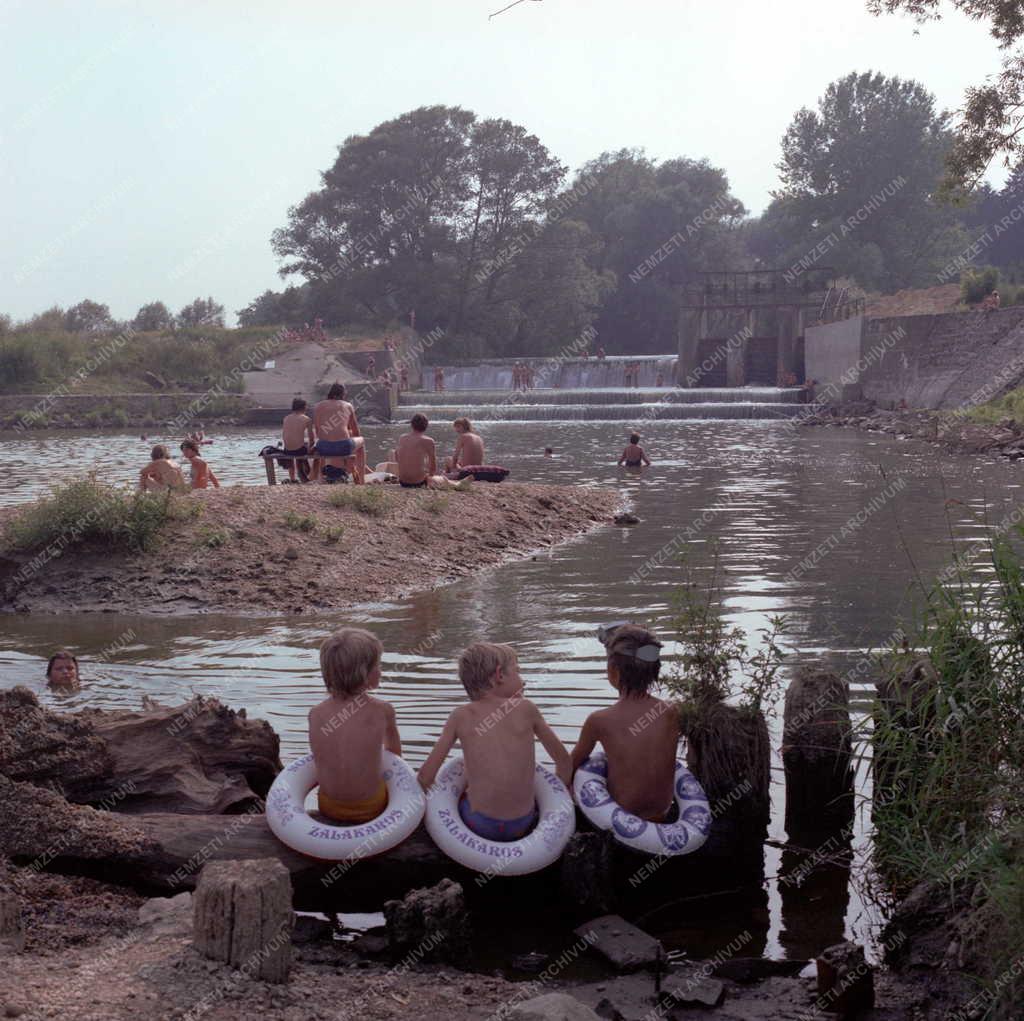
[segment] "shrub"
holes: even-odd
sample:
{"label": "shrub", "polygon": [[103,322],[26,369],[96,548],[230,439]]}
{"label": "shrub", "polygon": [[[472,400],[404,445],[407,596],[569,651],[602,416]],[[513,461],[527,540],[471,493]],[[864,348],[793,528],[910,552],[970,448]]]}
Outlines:
{"label": "shrub", "polygon": [[301,515],[293,511],[287,511],[282,520],[285,527],[293,531],[306,532],[306,533],[315,531],[318,525],[316,517],[312,515]]}
{"label": "shrub", "polygon": [[197,545],[204,547],[213,549],[223,547],[228,541],[229,537],[228,532],[224,529],[218,529],[206,528],[197,533]]}
{"label": "shrub", "polygon": [[56,557],[66,548],[94,540],[111,549],[137,551],[152,548],[164,524],[175,515],[172,494],[136,494],[98,482],[93,475],[66,483],[54,489],[51,495],[25,508],[8,522],[5,531],[6,542],[13,550],[34,551],[46,549]]}
{"label": "shrub", "polygon": [[961,300],[968,305],[976,305],[997,288],[999,281],[999,270],[994,267],[984,267],[984,268],[968,270],[961,275]]}
{"label": "shrub", "polygon": [[343,536],[345,531],[344,526],[325,526],[323,530],[324,537],[326,544],[335,544],[339,543]]}
{"label": "shrub", "polygon": [[378,487],[361,486],[348,488],[334,488],[327,494],[327,502],[337,508],[354,510],[372,517],[381,517],[391,508],[391,498],[382,488]]}

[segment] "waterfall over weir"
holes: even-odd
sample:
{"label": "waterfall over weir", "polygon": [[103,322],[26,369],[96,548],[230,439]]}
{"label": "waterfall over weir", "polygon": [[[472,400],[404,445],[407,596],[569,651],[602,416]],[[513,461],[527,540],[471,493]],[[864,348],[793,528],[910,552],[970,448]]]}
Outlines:
{"label": "waterfall over weir", "polygon": [[[419,411],[431,419],[450,421],[461,416],[480,421],[605,421],[638,424],[644,421],[699,419],[788,419],[803,415],[805,391],[797,387],[677,387],[674,382],[676,356],[662,355],[595,359],[519,359],[534,369],[534,388],[512,391],[512,370],[516,360],[488,360],[476,365],[445,367],[444,391],[414,391],[401,394],[395,417],[406,420]],[[623,372],[628,363],[639,364],[639,387],[624,387]],[[424,373],[428,383],[432,376],[429,367]],[[655,386],[660,374],[663,385]]]}

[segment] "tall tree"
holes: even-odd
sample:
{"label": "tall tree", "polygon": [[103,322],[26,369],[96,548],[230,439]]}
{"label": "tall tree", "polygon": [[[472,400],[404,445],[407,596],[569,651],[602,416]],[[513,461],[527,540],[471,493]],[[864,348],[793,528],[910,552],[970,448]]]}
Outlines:
{"label": "tall tree", "polygon": [[173,328],[174,318],[167,306],[161,300],[144,304],[136,314],[132,322],[133,329],[142,332],[169,330]]}
{"label": "tall tree", "polygon": [[114,328],[115,324],[107,305],[86,299],[67,310],[64,316],[64,328],[70,332],[100,333],[109,331]]}
{"label": "tall tree", "polygon": [[773,233],[777,242],[775,257],[784,266],[832,265],[867,287],[888,290],[934,282],[934,274],[966,241],[956,210],[934,201],[943,171],[943,160],[952,142],[945,113],[936,111],[932,95],[917,82],[867,72],[853,73],[829,85],[814,111],[804,107],[795,115],[782,140],[781,185],[764,217],[769,238]]}
{"label": "tall tree", "polygon": [[181,309],[176,318],[176,324],[182,328],[205,326],[224,327],[224,306],[218,303],[211,297],[204,299],[200,297]]}

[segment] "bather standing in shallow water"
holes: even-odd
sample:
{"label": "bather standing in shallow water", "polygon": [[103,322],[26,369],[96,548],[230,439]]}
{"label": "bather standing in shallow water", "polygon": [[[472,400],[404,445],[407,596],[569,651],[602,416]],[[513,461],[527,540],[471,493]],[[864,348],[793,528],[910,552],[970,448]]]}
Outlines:
{"label": "bather standing in shallow water", "polygon": [[644,450],[640,445],[640,434],[632,433],[629,438],[629,442],[618,459],[617,466],[625,465],[626,467],[637,468],[650,465],[651,463]]}

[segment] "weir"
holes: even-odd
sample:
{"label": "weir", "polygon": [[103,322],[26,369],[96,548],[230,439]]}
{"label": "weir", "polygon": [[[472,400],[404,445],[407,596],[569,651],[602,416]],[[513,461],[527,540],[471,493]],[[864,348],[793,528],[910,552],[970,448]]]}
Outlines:
{"label": "weir", "polygon": [[539,388],[568,389],[624,387],[626,366],[635,364],[639,366],[638,381],[641,387],[655,387],[660,373],[665,384],[674,384],[676,355],[638,355],[634,356],[608,356],[604,358],[561,358],[486,359],[477,364],[444,366],[446,390],[496,390],[511,391],[513,382],[513,366],[518,363],[528,366],[534,373],[534,386]]}

